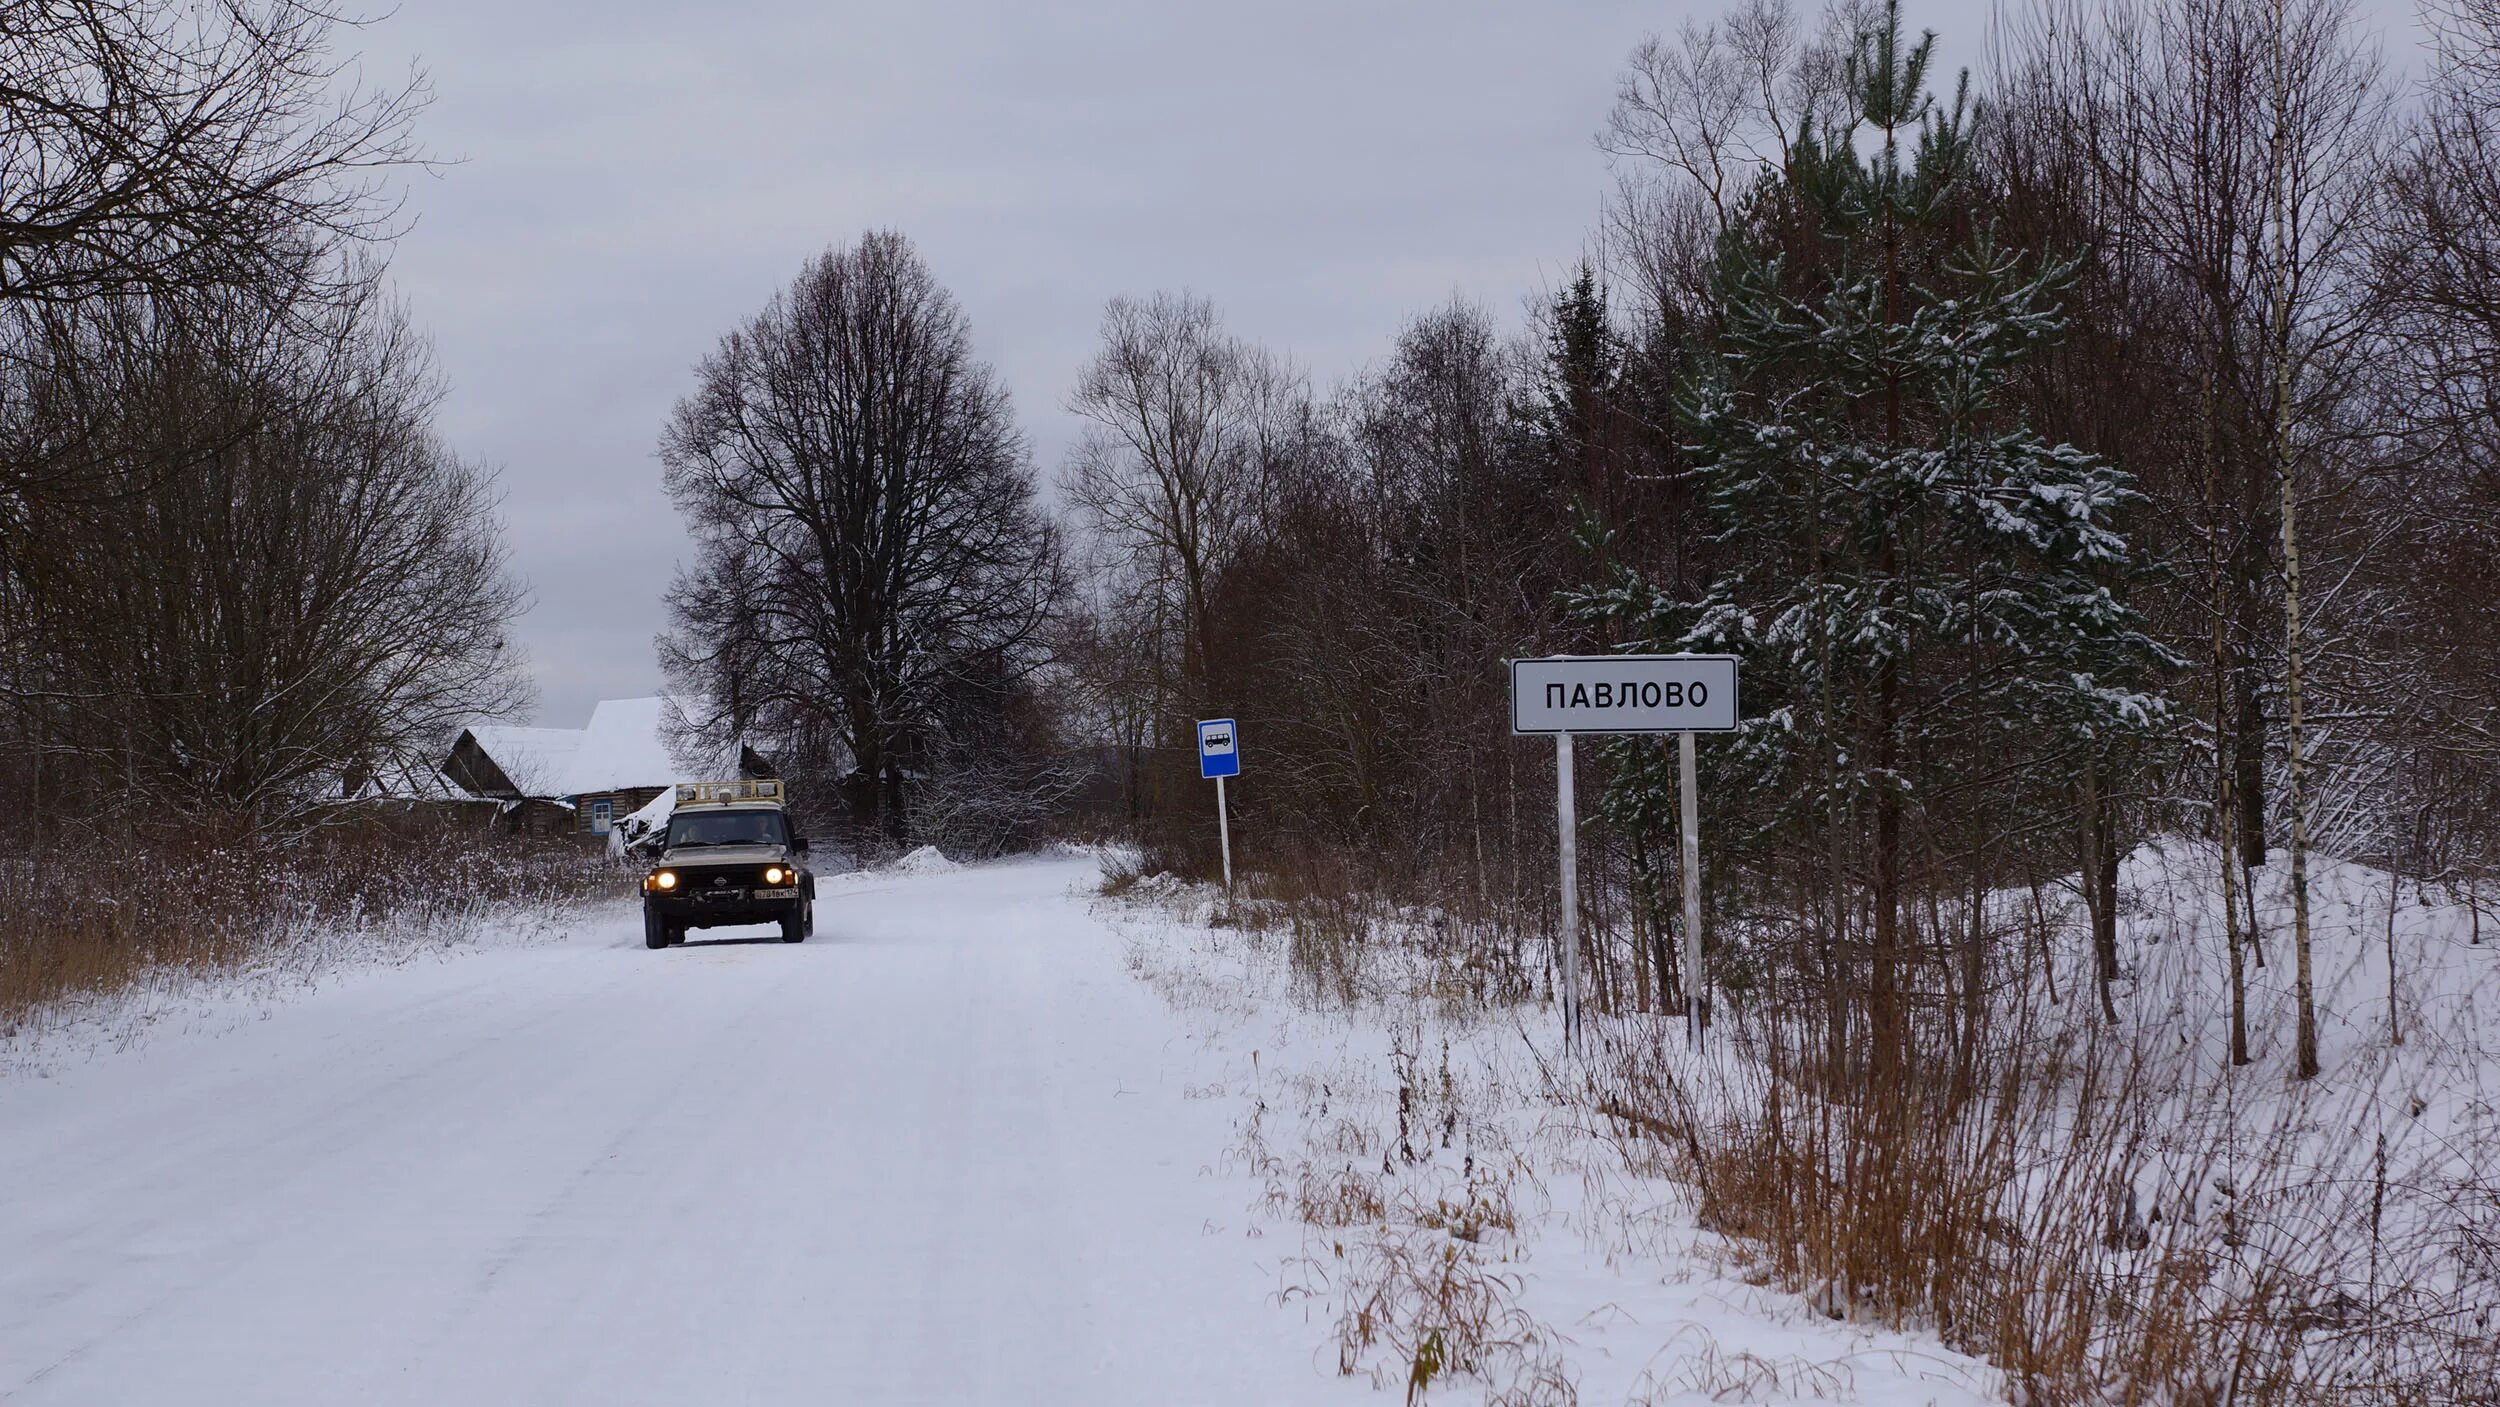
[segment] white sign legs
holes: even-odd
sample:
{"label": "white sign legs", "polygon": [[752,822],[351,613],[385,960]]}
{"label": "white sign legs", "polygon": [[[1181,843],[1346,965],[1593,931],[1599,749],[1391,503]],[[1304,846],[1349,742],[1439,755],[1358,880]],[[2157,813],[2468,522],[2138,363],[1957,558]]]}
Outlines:
{"label": "white sign legs", "polygon": [[1684,920],[1681,949],[1682,983],[1686,1000],[1689,1043],[1698,1050],[1702,1041],[1702,998],[1700,928],[1700,851],[1697,821],[1695,733],[1688,730],[1679,734],[1680,824],[1682,847],[1682,891]]}
{"label": "white sign legs", "polygon": [[1558,845],[1561,875],[1560,953],[1566,1054],[1578,1053],[1582,1020],[1578,945],[1577,852],[1572,758],[1574,734],[1679,734],[1680,825],[1683,914],[1680,968],[1689,1040],[1697,1049],[1702,1041],[1703,981],[1700,945],[1700,868],[1696,784],[1696,732],[1733,732],[1739,728],[1738,659],[1733,655],[1664,655],[1558,656],[1511,660],[1512,732],[1522,735],[1553,734],[1557,741]]}
{"label": "white sign legs", "polygon": [[1215,778],[1219,817],[1219,831],[1222,854],[1224,884],[1228,895],[1233,887],[1232,864],[1230,854],[1228,812],[1225,791],[1225,779],[1220,775]]}
{"label": "white sign legs", "polygon": [[1581,1010],[1577,932],[1577,862],[1573,735],[1568,732],[1557,733],[1557,817],[1560,864],[1559,965],[1562,979],[1564,1049],[1567,1057],[1578,1053]]}

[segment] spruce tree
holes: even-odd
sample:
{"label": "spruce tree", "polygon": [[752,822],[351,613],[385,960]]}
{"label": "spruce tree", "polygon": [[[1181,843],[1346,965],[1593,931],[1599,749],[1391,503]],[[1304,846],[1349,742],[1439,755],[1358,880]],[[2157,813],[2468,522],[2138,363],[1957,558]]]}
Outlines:
{"label": "spruce tree", "polygon": [[[2168,728],[2164,653],[2107,583],[2136,570],[2115,520],[2135,497],[2118,467],[2037,434],[2024,421],[2008,382],[2064,329],[2058,301],[2072,267],[2022,258],[1977,220],[1967,98],[1937,105],[1924,91],[1933,35],[1905,46],[1896,3],[1856,47],[1844,121],[1805,125],[1788,164],[1759,183],[1721,244],[1711,291],[1720,325],[1715,347],[1690,366],[1681,415],[1714,526],[1715,580],[1697,599],[1680,599],[1623,568],[1574,602],[1583,618],[1608,620],[1625,646],[1737,653],[1743,658],[1744,729],[1710,752],[1713,844],[1719,853],[1818,871],[1828,955],[1864,953],[1878,1064],[1905,1053],[1910,871],[1941,855],[1987,847],[1991,828],[2017,832],[2060,810],[2083,759],[2140,745]],[[1646,826],[1669,814],[1671,777],[1652,749],[1623,748],[1609,819]]]}
{"label": "spruce tree", "polygon": [[1615,395],[1622,365],[1622,348],[1609,322],[1607,294],[1592,265],[1583,261],[1571,283],[1555,297],[1548,311],[1544,361],[1517,416],[1529,444],[1543,462],[1563,500],[1586,508],[1608,503]]}

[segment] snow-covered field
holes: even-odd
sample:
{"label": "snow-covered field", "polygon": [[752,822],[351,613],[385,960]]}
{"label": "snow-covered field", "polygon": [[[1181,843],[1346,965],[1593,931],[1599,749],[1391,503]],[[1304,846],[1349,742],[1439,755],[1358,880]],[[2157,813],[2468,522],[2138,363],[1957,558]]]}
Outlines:
{"label": "snow-covered field", "polygon": [[[1745,1284],[1652,1187],[1540,1097],[1532,1047],[1508,1027],[1399,1027],[1299,1010],[1237,933],[1209,934],[1158,906],[1102,902],[1090,856],[957,869],[922,860],[914,869],[826,882],[816,940],[799,947],[729,935],[648,953],[627,909],[439,960],[341,969],[282,1002],[264,988],[190,997],[185,1014],[84,1048],[56,1029],[47,1057],[0,1075],[0,1395],[11,1403],[225,1402],[1300,1403],[1398,1399],[1413,1369],[1392,1316],[1347,1350],[1399,1264],[1484,1309],[1484,1364],[1526,1400],[1685,1402],[1822,1400],[1954,1404],[1985,1400],[1986,1371],[1920,1338],[1816,1320],[1793,1299]],[[1315,1229],[1295,1198],[1326,1195],[1340,1163],[1387,1193],[1384,1216],[1350,1203],[1334,1234]],[[1444,1376],[1429,1400],[1479,1399],[1484,1385]],[[1457,1273],[1462,1257],[1499,1279],[1484,1286]]]}
{"label": "snow-covered field", "polygon": [[[2061,1319],[2031,1325],[2041,1343],[2069,1326],[2095,1343],[2077,1371],[2106,1383],[2185,1341],[2198,1346],[2162,1369],[2187,1382],[2235,1354],[2310,1383],[2309,1402],[2368,1387],[2390,1400],[2467,1400],[2500,1318],[2500,949],[2462,895],[2323,857],[2313,862],[2312,919],[2326,1072],[2314,1082],[2293,1079],[2289,900],[2281,862],[2256,876],[2271,962],[2247,973],[2254,1064],[2229,1066],[2227,956],[2213,848],[2171,839],[2132,854],[2121,869],[2119,1026],[2101,1022],[2082,907],[2069,889],[1992,895],[2003,978],[1990,1017],[2044,1064],[1999,1125],[1983,1101],[1938,1146],[1967,1145],[1969,1212],[2013,1236],[1998,1279],[1966,1281],[1973,1293],[2024,1302],[2025,1283],[2066,1286]],[[1264,1204],[1296,1248],[1278,1255],[1279,1288],[1332,1322],[1342,1364],[1394,1390],[1422,1359],[1468,1366],[1501,1402],[1974,1401],[2014,1393],[2002,1375],[1933,1341],[1801,1313],[1799,1300],[1761,1288],[1761,1249],[1699,1233],[1683,1151],[1594,1113],[1643,1070],[1667,1071],[1706,1122],[1755,1118],[1765,1072],[1729,1032],[1696,1062],[1669,1017],[1601,1018],[1595,1083],[1564,1075],[1545,1011],[1484,1012],[1450,995],[1464,985],[1429,914],[1373,915],[1359,980],[1298,1005],[1286,929],[1254,904],[1241,917],[1264,936],[1160,920],[1157,913],[1211,914],[1212,896],[1149,879],[1128,915],[1134,965],[1200,1027],[1244,1116],[1234,1161],[1268,1188]],[[1862,1321],[1886,1317],[1870,1288],[1819,1285],[1815,1302]]]}
{"label": "snow-covered field", "polygon": [[1126,935],[1131,968],[1170,1000],[1199,1052],[1197,1096],[1232,1108],[1237,1126],[1225,1167],[1249,1187],[1278,1302],[1303,1310],[1331,1365],[1398,1397],[1414,1382],[1418,1360],[1439,1364],[1427,1401],[1535,1404],[1864,1403],[1955,1407],[2002,1401],[2000,1374],[1925,1335],[1833,1320],[1746,1274],[1735,1246],[1694,1227],[1689,1199],[1646,1147],[1627,1144],[1583,1102],[1556,1094],[1557,1043],[1545,1011],[1467,1012],[1435,999],[1431,982],[1375,974],[1358,1004],[1297,1000],[1282,936],[1212,928],[1214,896],[1148,879],[1132,901],[1104,908]]}

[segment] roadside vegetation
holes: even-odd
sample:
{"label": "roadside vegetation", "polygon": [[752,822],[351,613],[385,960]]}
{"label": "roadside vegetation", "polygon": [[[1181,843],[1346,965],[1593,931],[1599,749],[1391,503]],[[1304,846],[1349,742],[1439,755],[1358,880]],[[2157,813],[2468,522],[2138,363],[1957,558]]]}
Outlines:
{"label": "roadside vegetation", "polygon": [[[2384,998],[2392,953],[2412,1034],[2396,1046],[2376,1020],[2332,1022],[2318,1079],[2232,1066],[2216,850],[2176,839],[2138,850],[2120,868],[2130,998],[2115,1029],[2097,1011],[2091,919],[2071,886],[1984,896],[2006,956],[1991,963],[1979,1078],[1942,1039],[1883,1095],[1868,1088],[1862,1050],[1836,1059],[1815,993],[1722,1000],[1707,1050],[1689,1050],[1678,1011],[1598,1013],[1580,1059],[1563,1054],[1547,979],[1507,988],[1466,934],[1510,950],[1529,971],[1551,967],[1550,931],[1393,900],[1339,872],[1260,872],[1231,897],[1114,859],[1105,876],[1141,979],[1230,1042],[1232,1087],[1198,1092],[1235,1101],[1239,1137],[1220,1167],[1249,1179],[1251,1208],[1302,1248],[1279,1252],[1279,1301],[1328,1329],[1341,1370],[1395,1392],[1421,1385],[1507,1403],[1648,1401],[1677,1391],[1797,1393],[1881,1401],[1887,1366],[1922,1361],[1918,1341],[1862,1336],[1902,1329],[1971,1356],[1911,1374],[2017,1403],[2483,1403],[2500,1360],[2490,1327],[2500,1308],[2500,1118],[2492,1101],[2500,972],[2462,903],[2358,865],[2318,869],[2318,995],[2341,1011]],[[2291,1026],[2295,992],[2279,966],[2254,985],[2254,1006],[2267,1029]],[[2261,877],[2260,913],[2288,912],[2281,866]],[[1607,1325],[1685,1323],[1672,1340]],[[1752,1285],[1790,1297],[1729,1311]]]}
{"label": "roadside vegetation", "polygon": [[282,837],[236,825],[148,833],[100,823],[38,842],[18,831],[0,853],[0,1050],[36,1042],[50,1030],[100,1018],[108,1028],[117,1014],[144,1016],[149,1003],[199,986],[260,979],[298,985],[338,967],[451,951],[501,928],[556,922],[580,904],[631,896],[631,885],[604,857],[562,840],[530,841],[468,825],[366,815]]}
{"label": "roadside vegetation", "polygon": [[384,282],[384,262],[404,222],[390,179],[425,163],[412,131],[428,95],[422,75],[372,82],[354,65],[355,24],[295,0],[196,5],[167,0],[0,1],[0,452],[0,1037],[209,973],[311,972],[339,956],[474,934],[486,915],[604,891],[610,882],[582,858],[483,833],[474,807],[455,826],[404,814],[462,722],[518,710],[530,693],[506,633],[524,598],[509,574],[491,474],[446,447],[432,429],[439,388],[425,341]]}
{"label": "roadside vegetation", "polygon": [[[2500,616],[2490,601],[2499,222],[2500,9],[2434,7],[2418,65],[2396,68],[2351,8],[2326,0],[2015,6],[1988,34],[1918,35],[1878,4],[1814,15],[1750,0],[1641,46],[1598,138],[1621,177],[1601,240],[1519,336],[1465,303],[1419,315],[1374,367],[1326,395],[1187,297],[1115,303],[1091,385],[1148,389],[1073,403],[1104,429],[1066,468],[1067,497],[1111,562],[1065,656],[1136,756],[1137,874],[1212,877],[1215,834],[1186,743],[1193,717],[1237,717],[1247,765],[1232,793],[1241,896],[1216,910],[1320,1009],[1507,1017],[1539,1040],[1558,984],[1553,750],[1510,738],[1500,660],[1549,653],[1721,650],[1743,658],[1743,728],[1703,743],[1702,873],[1681,872],[1672,754],[1646,738],[1582,748],[1579,939],[1592,1054],[1548,1063],[1541,1092],[1657,1174],[1646,1195],[1827,1315],[1920,1327],[1997,1365],[2020,1403],[2486,1403],[2500,1361],[2500,1158],[2490,1034]],[[1708,1041],[1688,1049],[1679,963],[1686,886],[1700,889]],[[1314,1206],[1399,1204],[1380,1163]],[[1394,1347],[1423,1354],[1429,1309]]]}

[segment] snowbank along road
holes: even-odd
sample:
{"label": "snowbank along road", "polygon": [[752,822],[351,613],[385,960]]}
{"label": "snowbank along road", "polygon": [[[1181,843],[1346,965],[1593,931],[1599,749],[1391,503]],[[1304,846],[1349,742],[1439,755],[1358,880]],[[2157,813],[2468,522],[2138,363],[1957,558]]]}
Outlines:
{"label": "snowbank along road", "polygon": [[1228,1141],[1227,1111],[1181,1097],[1186,1041],[1076,895],[1095,879],[1090,859],[825,883],[817,938],[802,947],[722,929],[669,952],[645,952],[632,911],[583,925],[570,941],[343,976],[255,1021],[153,1037],[137,1048],[0,1075],[0,1396],[7,1403],[1260,1403],[1372,1399],[1315,1357],[1318,1334],[1270,1300],[1273,1281],[1243,1244],[1241,1188],[1203,1170]]}

